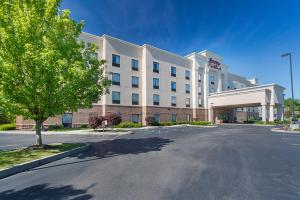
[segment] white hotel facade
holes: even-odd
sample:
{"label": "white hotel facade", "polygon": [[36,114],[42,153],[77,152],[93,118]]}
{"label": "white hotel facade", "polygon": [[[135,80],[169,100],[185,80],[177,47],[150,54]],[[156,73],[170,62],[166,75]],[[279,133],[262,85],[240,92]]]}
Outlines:
{"label": "white hotel facade", "polygon": [[[219,114],[226,113],[229,115],[230,121],[246,121],[249,116],[260,118],[264,121],[272,121],[283,118],[283,114],[284,88],[276,84],[262,85],[258,85],[257,78],[247,79],[229,72],[229,68],[223,61],[222,57],[206,50],[192,53],[186,56],[181,56],[152,46],[147,44],[141,46],[134,44],[106,35],[100,37],[92,34],[84,33],[80,36],[79,40],[88,43],[95,43],[98,47],[97,54],[98,58],[106,60],[104,72],[112,81],[109,94],[105,94],[98,102],[93,104],[93,108],[89,109],[82,109],[75,113],[70,113],[67,115],[52,118],[46,121],[45,125],[55,124],[70,123],[75,127],[83,124],[87,124],[89,116],[94,114],[103,115],[117,112],[121,114],[123,122],[140,122],[146,124],[145,120],[147,116],[153,116],[159,121],[175,121],[206,120],[217,123]],[[21,117],[17,117],[17,127],[28,127],[33,124],[31,121],[25,120]]]}

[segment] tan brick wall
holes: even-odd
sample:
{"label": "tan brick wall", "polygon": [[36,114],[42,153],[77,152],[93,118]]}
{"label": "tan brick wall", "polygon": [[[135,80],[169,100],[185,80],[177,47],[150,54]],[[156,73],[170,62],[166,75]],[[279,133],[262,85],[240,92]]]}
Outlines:
{"label": "tan brick wall", "polygon": [[[106,113],[103,113],[103,106],[99,105],[95,105],[93,108],[87,109],[79,109],[78,111],[73,113],[73,127],[78,127],[83,124],[88,124],[89,116],[94,115],[107,115],[111,113],[121,113],[123,122],[132,122],[132,114],[140,114],[140,122],[142,122],[143,117],[143,113],[145,113],[145,117],[149,116],[153,116],[155,114],[160,114],[160,118],[161,122],[166,122],[171,121],[172,114],[177,114],[177,121],[185,121],[188,119],[187,116],[190,115],[192,121],[193,115],[193,109],[189,108],[183,108],[161,107],[156,107],[148,106],[143,108],[139,106],[130,106],[108,105],[105,106]],[[27,128],[33,128],[35,124],[33,120],[24,120],[22,117],[18,116],[16,120],[17,126],[18,129]],[[207,110],[203,109],[196,109],[195,111],[197,116],[196,120],[207,120]],[[50,125],[61,125],[61,116],[57,116],[59,117],[49,118],[44,124],[45,126]]]}
{"label": "tan brick wall", "polygon": [[139,114],[140,116],[140,122],[142,119],[142,107],[138,106],[128,106],[110,105],[106,105],[105,108],[106,108],[106,112],[105,114],[117,113],[121,113],[123,123],[124,122],[131,122],[132,120],[132,114]]}

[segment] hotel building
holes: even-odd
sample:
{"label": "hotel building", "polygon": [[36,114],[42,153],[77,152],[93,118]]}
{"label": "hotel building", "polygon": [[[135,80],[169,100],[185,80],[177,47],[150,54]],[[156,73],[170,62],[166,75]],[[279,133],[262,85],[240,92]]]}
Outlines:
{"label": "hotel building", "polygon": [[[241,122],[246,121],[250,118],[260,118],[264,121],[272,121],[283,118],[284,88],[276,84],[258,85],[257,78],[247,79],[229,72],[229,68],[224,62],[222,57],[206,50],[183,56],[172,53],[147,44],[140,46],[106,35],[100,37],[84,32],[79,39],[85,43],[94,43],[98,46],[97,57],[106,60],[104,72],[112,81],[109,94],[104,95],[95,103],[91,109],[81,109],[74,113],[68,113],[64,115],[48,119],[43,125],[60,124],[67,124],[75,127],[88,123],[89,115],[106,115],[110,113],[121,113],[123,122],[138,122],[146,124],[146,117],[153,116],[159,121],[179,121],[202,120],[217,122],[220,115],[227,114],[230,122],[236,121]],[[17,116],[17,128],[23,128],[32,127],[33,122]]]}

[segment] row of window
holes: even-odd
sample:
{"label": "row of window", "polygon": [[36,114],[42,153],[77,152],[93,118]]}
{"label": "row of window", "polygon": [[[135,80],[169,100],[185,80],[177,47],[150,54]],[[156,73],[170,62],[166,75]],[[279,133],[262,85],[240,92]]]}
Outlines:
{"label": "row of window", "polygon": [[[112,91],[112,103],[115,104],[120,104],[121,102],[121,96],[120,92],[114,91]],[[139,105],[139,94],[133,93],[132,94],[132,105]],[[153,105],[157,105],[156,106],[160,105],[160,95],[156,94],[153,94]],[[175,96],[171,96],[171,106],[177,106],[177,97]],[[186,98],[186,107],[190,107],[190,98]]]}
{"label": "row of window", "polygon": [[[118,73],[112,73],[112,85],[120,85],[120,74]],[[137,88],[139,87],[139,78],[135,76],[132,76],[132,87]],[[153,78],[153,89],[158,89],[160,88],[159,79],[157,78]],[[172,91],[176,92],[177,88],[176,82],[172,81],[171,84],[171,91]],[[185,84],[185,92],[188,94],[190,94],[190,84]]]}
{"label": "row of window", "polygon": [[[112,55],[112,66],[119,67],[120,67],[120,59],[121,59],[119,55],[113,54]],[[132,58],[131,63],[132,70],[138,71],[139,69],[139,64],[138,60]],[[155,73],[159,73],[159,63],[157,62],[153,62],[153,72]],[[176,67],[172,66],[171,67],[171,75],[172,77],[176,77]],[[190,72],[191,71],[187,70],[185,72],[185,78],[186,80],[190,80]]]}

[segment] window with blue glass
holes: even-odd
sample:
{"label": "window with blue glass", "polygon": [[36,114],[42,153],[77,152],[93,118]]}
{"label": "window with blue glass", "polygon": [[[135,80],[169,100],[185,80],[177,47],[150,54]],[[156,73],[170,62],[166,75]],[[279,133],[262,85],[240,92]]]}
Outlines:
{"label": "window with blue glass", "polygon": [[153,96],[153,105],[159,105],[160,99],[159,95],[155,94]]}
{"label": "window with blue glass", "polygon": [[112,65],[118,67],[120,67],[120,56],[118,55],[112,54]]}
{"label": "window with blue glass", "polygon": [[171,91],[174,91],[175,93],[176,89],[176,82],[173,82],[172,80],[171,85]]}
{"label": "window with blue glass", "polygon": [[112,85],[120,85],[120,74],[116,73],[112,73]]}
{"label": "window with blue glass", "polygon": [[112,91],[112,103],[115,104],[120,104],[120,92]]}
{"label": "window with blue glass", "polygon": [[132,70],[137,71],[138,71],[138,60],[133,59],[131,60]]}
{"label": "window with blue glass", "polygon": [[185,71],[185,76],[186,80],[190,80],[190,71],[188,70]]}
{"label": "window with blue glass", "polygon": [[159,79],[157,78],[153,78],[153,89],[159,89]]}
{"label": "window with blue glass", "polygon": [[176,67],[172,66],[171,67],[171,75],[172,77],[176,77]]}
{"label": "window with blue glass", "polygon": [[188,94],[190,93],[190,84],[186,84],[185,87],[187,95]]}
{"label": "window with blue glass", "polygon": [[154,118],[155,122],[159,123],[160,121],[160,114],[154,114]]}
{"label": "window with blue glass", "polygon": [[139,78],[135,76],[132,76],[132,87],[134,88],[138,88],[139,86]]}
{"label": "window with blue glass", "polygon": [[157,62],[153,62],[153,72],[158,73],[159,73],[159,63]]}
{"label": "window with blue glass", "polygon": [[176,96],[171,96],[171,106],[176,106],[177,102],[177,100]]}
{"label": "window with blue glass", "polygon": [[137,94],[133,93],[132,96],[132,105],[139,105],[139,94]]}
{"label": "window with blue glass", "polygon": [[138,119],[140,118],[139,115],[140,114],[132,114],[132,122],[135,123],[139,123],[140,120]]}

